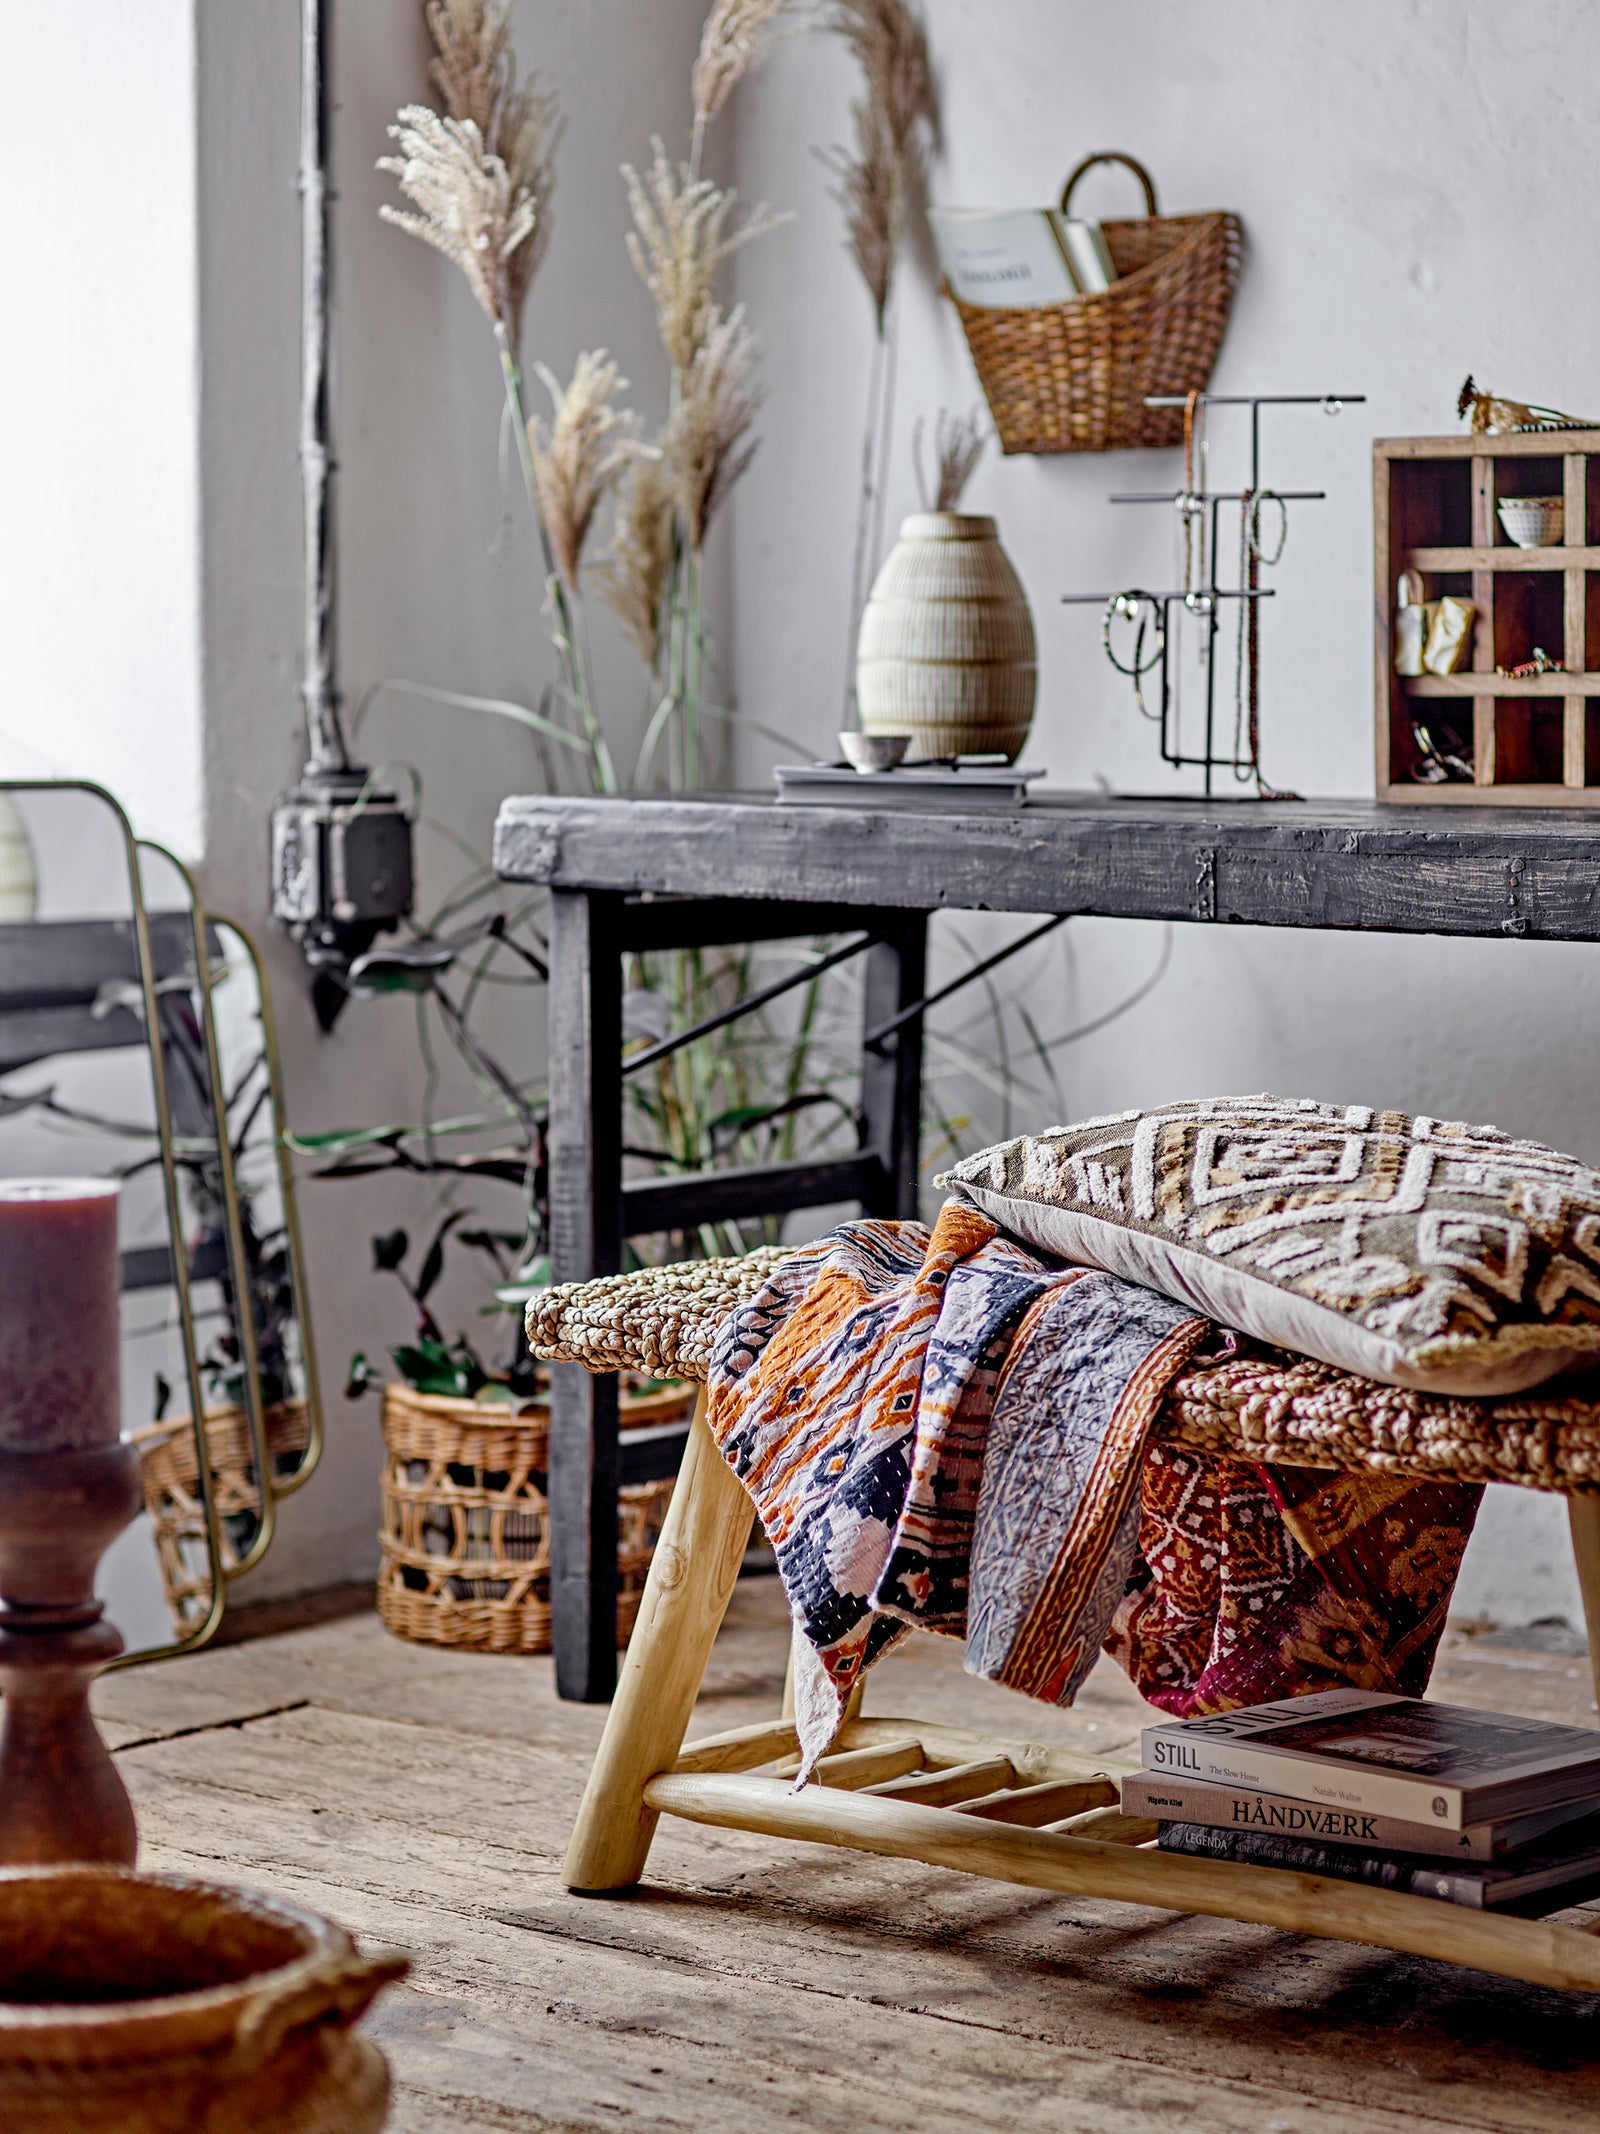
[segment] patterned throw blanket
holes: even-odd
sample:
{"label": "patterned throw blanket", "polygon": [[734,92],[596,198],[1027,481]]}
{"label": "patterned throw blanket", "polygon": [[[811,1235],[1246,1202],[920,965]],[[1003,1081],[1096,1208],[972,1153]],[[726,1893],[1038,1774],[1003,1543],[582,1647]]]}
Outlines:
{"label": "patterned throw blanket", "polygon": [[[803,1780],[830,1743],[859,1674],[912,1626],[966,1638],[968,1670],[1052,1702],[1070,1704],[1106,1638],[1143,1693],[1172,1710],[1215,1709],[1293,1690],[1379,1676],[1399,1658],[1425,1679],[1479,1492],[1455,1486],[1276,1471],[1277,1480],[1237,1483],[1233,1463],[1171,1450],[1146,1465],[1146,1444],[1169,1380],[1218,1330],[1183,1306],[1103,1272],[1043,1263],[972,1207],[950,1202],[935,1225],[854,1221],[781,1263],[763,1289],[725,1323],[711,1361],[708,1418],[714,1438],[751,1495],[774,1550],[797,1629],[796,1697]],[[1328,1607],[1340,1579],[1372,1572],[1362,1535],[1405,1559],[1401,1604]]]}

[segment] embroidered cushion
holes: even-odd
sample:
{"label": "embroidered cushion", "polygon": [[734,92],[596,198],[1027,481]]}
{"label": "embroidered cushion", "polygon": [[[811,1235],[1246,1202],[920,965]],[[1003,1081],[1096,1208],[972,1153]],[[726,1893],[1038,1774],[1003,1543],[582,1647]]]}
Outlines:
{"label": "embroidered cushion", "polygon": [[1260,1095],[1186,1102],[1119,1114],[999,1144],[965,1160],[938,1179],[1034,1247],[1144,1283],[1254,1337],[1389,1384],[1446,1394],[1517,1393],[1600,1353],[1600,1173],[1575,1159],[1495,1130],[1422,1116]]}

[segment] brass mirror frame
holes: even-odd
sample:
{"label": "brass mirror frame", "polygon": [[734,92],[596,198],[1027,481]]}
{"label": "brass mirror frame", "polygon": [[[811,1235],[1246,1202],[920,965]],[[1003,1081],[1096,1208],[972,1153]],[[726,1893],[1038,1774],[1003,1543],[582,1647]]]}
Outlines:
{"label": "brass mirror frame", "polygon": [[[239,1343],[244,1415],[256,1473],[259,1502],[255,1532],[247,1548],[222,1568],[223,1581],[230,1582],[257,1566],[275,1535],[276,1493],[270,1483],[271,1461],[261,1388],[253,1304],[227,1110],[227,1094],[216,1031],[212,994],[212,961],[207,914],[191,870],[168,848],[154,840],[137,840],[137,851],[153,855],[171,868],[188,893],[193,942],[195,987],[205,1049],[217,1169],[222,1195],[225,1232],[234,1306],[235,1333]],[[199,1459],[209,1482],[212,1471],[207,1414],[203,1403],[195,1411]]]}
{"label": "brass mirror frame", "polygon": [[293,1494],[311,1477],[322,1457],[325,1435],[313,1326],[287,1116],[284,1105],[281,1058],[274,1010],[264,961],[252,933],[237,920],[222,912],[211,912],[209,922],[226,927],[243,948],[256,983],[271,1118],[272,1142],[294,1293],[308,1427],[307,1446],[298,1466],[289,1477],[270,1476],[272,1494],[278,1499]]}
{"label": "brass mirror frame", "polygon": [[167,1643],[124,1654],[110,1664],[116,1668],[169,1658],[201,1648],[215,1635],[225,1610],[226,1580],[223,1569],[221,1536],[203,1427],[203,1394],[186,1256],[182,1249],[183,1221],[160,1025],[154,959],[139,863],[139,844],[123,807],[105,787],[87,779],[0,779],[0,794],[78,791],[104,805],[122,835],[131,901],[131,917],[152,1082],[172,1264],[173,1287],[183,1339],[185,1367],[196,1436],[197,1484],[204,1516],[206,1543],[211,1575],[211,1603],[206,1615],[188,1634]]}

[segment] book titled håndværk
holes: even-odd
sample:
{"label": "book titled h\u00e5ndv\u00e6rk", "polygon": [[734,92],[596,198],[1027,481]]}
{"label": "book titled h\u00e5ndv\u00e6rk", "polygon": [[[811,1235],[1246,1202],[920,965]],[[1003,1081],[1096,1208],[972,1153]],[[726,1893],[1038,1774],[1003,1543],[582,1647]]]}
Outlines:
{"label": "book titled h\u00e5ndv\u00e6rk", "polygon": [[1600,1793],[1600,1732],[1387,1694],[1342,1688],[1151,1727],[1140,1737],[1143,1768],[1166,1777],[1260,1790],[1329,1806],[1427,1823],[1453,1831]]}
{"label": "book titled h\u00e5ndv\u00e6rk", "polygon": [[1243,1788],[1172,1779],[1150,1772],[1129,1773],[1121,1782],[1121,1805],[1124,1815],[1232,1830],[1250,1830],[1360,1850],[1408,1853],[1483,1862],[1503,1859],[1600,1811],[1600,1798],[1586,1796],[1533,1812],[1468,1825],[1459,1830]]}
{"label": "book titled h\u00e5ndv\u00e6rk", "polygon": [[1159,1838],[1161,1850],[1360,1882],[1471,1908],[1540,1916],[1588,1900],[1600,1892],[1600,1820],[1592,1817],[1557,1834],[1556,1839],[1507,1859],[1484,1863],[1386,1852],[1370,1852],[1264,1831],[1223,1829],[1191,1823],[1162,1823]]}

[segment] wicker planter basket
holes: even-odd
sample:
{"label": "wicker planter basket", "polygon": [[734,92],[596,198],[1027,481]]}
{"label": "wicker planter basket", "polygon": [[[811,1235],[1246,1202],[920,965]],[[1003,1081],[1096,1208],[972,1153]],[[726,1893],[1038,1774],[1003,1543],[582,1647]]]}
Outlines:
{"label": "wicker planter basket", "polygon": [[1004,453],[1100,452],[1135,447],[1168,447],[1182,443],[1182,409],[1147,409],[1146,395],[1183,395],[1206,388],[1226,328],[1243,249],[1238,217],[1221,212],[1175,217],[1158,215],[1153,183],[1141,164],[1122,154],[1088,156],[1067,180],[1061,201],[1065,213],[1078,180],[1097,162],[1121,162],[1134,172],[1145,190],[1147,218],[1104,222],[1101,227],[1119,277],[1107,291],[1039,308],[1000,309],[955,302]]}
{"label": "wicker planter basket", "polygon": [[[200,1498],[197,1440],[188,1414],[147,1425],[129,1434],[139,1454],[145,1505],[153,1524],[163,1585],[176,1629],[183,1635],[203,1621],[211,1606],[212,1586],[204,1509]],[[237,1537],[259,1518],[262,1500],[248,1424],[243,1409],[229,1407],[207,1412],[204,1425],[225,1570],[239,1560]],[[308,1449],[310,1417],[305,1400],[293,1399],[267,1408],[264,1418],[269,1452],[275,1472]]]}
{"label": "wicker planter basket", "polygon": [[[525,1404],[519,1412],[415,1391],[402,1383],[385,1386],[382,1423],[385,1438],[377,1609],[388,1629],[411,1640],[490,1652],[532,1654],[550,1651],[549,1541],[545,1487],[549,1410],[543,1402]],[[674,1483],[668,1479],[624,1487],[619,1493],[619,1642],[628,1639]],[[689,1416],[693,1388],[622,1397],[623,1429],[657,1425]]]}

